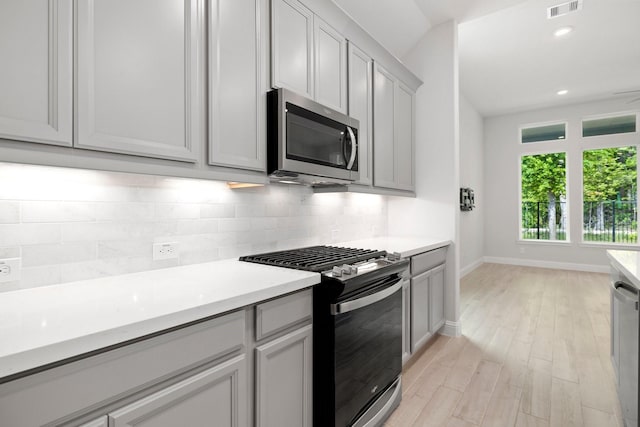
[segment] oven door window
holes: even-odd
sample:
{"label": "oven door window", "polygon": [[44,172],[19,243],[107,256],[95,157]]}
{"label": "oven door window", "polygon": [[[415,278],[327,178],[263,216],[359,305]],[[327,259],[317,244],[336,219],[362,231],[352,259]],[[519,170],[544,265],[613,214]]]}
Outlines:
{"label": "oven door window", "polygon": [[[356,149],[351,140],[352,138],[347,126],[287,102],[286,131],[286,155],[288,159],[302,161],[342,169],[348,169],[349,163],[353,164],[352,170],[357,170],[357,162],[350,162],[352,150]],[[352,128],[351,132],[356,133]]]}
{"label": "oven door window", "polygon": [[385,299],[351,311],[335,315],[335,346],[336,426],[349,425],[373,398],[383,391],[385,387],[395,380],[401,372],[402,336],[402,290],[400,289]]}

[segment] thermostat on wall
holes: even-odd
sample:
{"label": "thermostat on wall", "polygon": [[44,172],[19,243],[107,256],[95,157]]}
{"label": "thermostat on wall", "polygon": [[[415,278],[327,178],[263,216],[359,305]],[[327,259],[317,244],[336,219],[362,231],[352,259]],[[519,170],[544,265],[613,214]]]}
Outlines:
{"label": "thermostat on wall", "polygon": [[460,209],[463,211],[471,211],[475,207],[474,200],[474,191],[470,188],[460,188]]}

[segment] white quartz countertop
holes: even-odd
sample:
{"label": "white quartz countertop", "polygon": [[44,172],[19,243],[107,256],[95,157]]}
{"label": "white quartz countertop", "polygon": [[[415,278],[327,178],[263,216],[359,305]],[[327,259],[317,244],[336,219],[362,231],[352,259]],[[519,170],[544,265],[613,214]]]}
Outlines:
{"label": "white quartz countertop", "polygon": [[219,261],[136,273],[24,290],[0,293],[0,379],[35,368],[183,324],[236,309],[320,283],[320,274],[230,260]]}
{"label": "white quartz countertop", "polygon": [[622,250],[607,250],[607,254],[612,263],[612,265],[631,281],[634,286],[640,288],[640,251]]}
{"label": "white quartz countertop", "polygon": [[338,243],[337,246],[353,247],[367,249],[372,249],[385,250],[388,252],[396,252],[400,253],[402,257],[409,257],[417,254],[449,245],[452,241],[422,237],[402,237],[384,236],[372,238]]}

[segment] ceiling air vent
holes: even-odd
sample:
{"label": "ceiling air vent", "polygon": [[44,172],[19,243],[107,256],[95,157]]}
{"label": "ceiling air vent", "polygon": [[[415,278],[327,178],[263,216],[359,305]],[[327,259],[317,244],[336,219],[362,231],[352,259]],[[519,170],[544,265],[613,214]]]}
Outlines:
{"label": "ceiling air vent", "polygon": [[550,19],[565,15],[582,9],[582,0],[575,0],[568,2],[564,3],[547,8],[547,13],[548,19]]}

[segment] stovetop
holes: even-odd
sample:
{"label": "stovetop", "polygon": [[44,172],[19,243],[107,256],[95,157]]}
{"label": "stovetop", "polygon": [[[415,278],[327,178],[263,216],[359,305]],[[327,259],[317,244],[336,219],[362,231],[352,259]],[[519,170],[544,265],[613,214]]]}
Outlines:
{"label": "stovetop", "polygon": [[387,251],[338,247],[334,246],[313,246],[297,249],[280,251],[239,257],[241,261],[250,262],[315,272],[323,272],[331,269],[336,266],[347,264],[352,264],[376,258],[380,258],[387,255]]}

